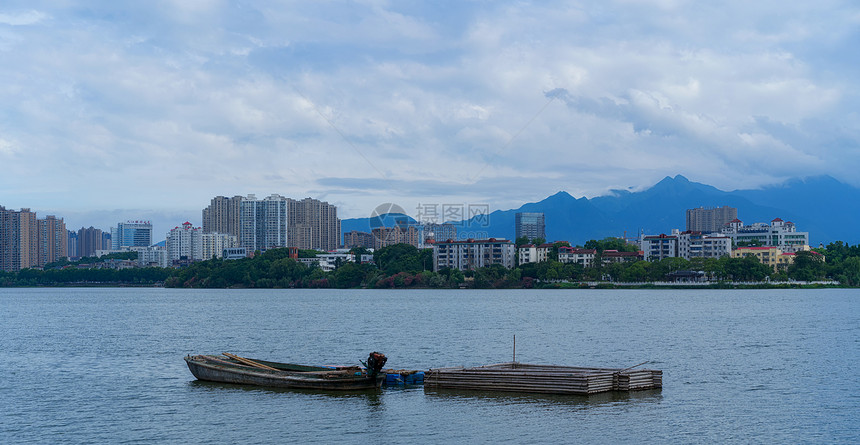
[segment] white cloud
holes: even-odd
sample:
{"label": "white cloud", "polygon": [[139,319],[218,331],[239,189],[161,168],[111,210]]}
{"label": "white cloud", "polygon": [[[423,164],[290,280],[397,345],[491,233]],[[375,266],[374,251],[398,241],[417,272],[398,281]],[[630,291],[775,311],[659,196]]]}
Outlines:
{"label": "white cloud", "polygon": [[12,142],[0,138],[0,156],[11,157],[16,154],[17,151],[15,147]]}
{"label": "white cloud", "polygon": [[[832,173],[844,181],[857,181],[844,159],[860,162],[854,150],[860,138],[860,123],[853,111],[858,89],[855,68],[844,61],[856,26],[857,8],[837,2],[815,5],[732,1],[716,5],[676,0],[648,1],[516,3],[460,2],[441,8],[395,2],[262,2],[252,5],[218,1],[163,1],[154,5],[95,2],[87,12],[49,2],[27,6],[40,12],[0,12],[0,43],[5,61],[0,73],[0,157],[6,165],[0,188],[8,191],[25,179],[56,185],[16,193],[21,206],[59,208],[58,202],[109,208],[190,208],[196,215],[212,196],[250,193],[323,196],[350,209],[371,208],[388,194],[407,201],[424,190],[438,199],[491,199],[516,205],[516,200],[537,200],[560,189],[592,197],[611,188],[641,187],[676,173],[723,188],[751,187],[792,176]],[[319,178],[356,179],[327,187]],[[821,48],[844,57],[824,56]],[[507,185],[493,197],[493,186]]]}
{"label": "white cloud", "polygon": [[33,10],[28,11],[13,13],[0,13],[0,24],[15,26],[24,26],[37,24],[45,20],[48,16],[41,12]]}

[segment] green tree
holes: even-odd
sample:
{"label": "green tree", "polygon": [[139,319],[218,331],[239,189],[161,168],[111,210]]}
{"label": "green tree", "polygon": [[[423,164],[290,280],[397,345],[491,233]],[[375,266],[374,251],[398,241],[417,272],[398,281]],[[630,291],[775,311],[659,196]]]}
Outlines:
{"label": "green tree", "polygon": [[790,278],[801,281],[809,281],[820,280],[825,277],[825,273],[824,260],[822,256],[816,252],[806,251],[799,251],[795,253],[793,264],[789,265],[787,273]]}
{"label": "green tree", "polygon": [[269,264],[269,269],[267,272],[266,277],[274,280],[286,280],[292,284],[301,280],[307,271],[307,266],[289,257],[286,257],[275,260]]}
{"label": "green tree", "polygon": [[651,263],[644,261],[637,261],[632,263],[627,263],[620,274],[618,280],[624,282],[645,282],[648,275],[648,269]]}
{"label": "green tree", "polygon": [[432,251],[431,249],[429,265],[426,261],[421,261],[427,257],[422,257],[418,249],[412,245],[401,243],[388,246],[379,249],[374,252],[374,261],[379,269],[390,275],[393,275],[399,272],[405,272],[416,273],[422,271],[427,266],[432,267]]}
{"label": "green tree", "polygon": [[845,259],[841,264],[841,269],[837,278],[842,284],[855,287],[860,286],[860,257],[854,256]]}
{"label": "green tree", "polygon": [[621,252],[634,252],[639,250],[637,246],[625,243],[627,242],[620,238],[609,237],[601,240],[590,240],[585,243],[584,248],[589,249],[594,249],[601,253],[606,250],[615,250]]}
{"label": "green tree", "polygon": [[301,258],[316,258],[320,252],[316,250],[312,249],[299,249],[298,252],[298,257]]}
{"label": "green tree", "polygon": [[353,262],[347,262],[333,272],[333,279],[336,287],[341,288],[352,288],[361,286],[365,281],[368,275],[372,270],[371,266],[366,264],[361,264]]}
{"label": "green tree", "polygon": [[352,248],[351,248],[349,252],[350,253],[354,255],[355,257],[356,262],[360,262],[361,256],[364,255],[371,253],[368,249],[362,246],[356,246]]}
{"label": "green tree", "polygon": [[653,261],[649,269],[649,281],[664,281],[670,273],[682,270],[687,270],[691,267],[689,261],[683,258],[677,257],[668,257],[654,263]]}

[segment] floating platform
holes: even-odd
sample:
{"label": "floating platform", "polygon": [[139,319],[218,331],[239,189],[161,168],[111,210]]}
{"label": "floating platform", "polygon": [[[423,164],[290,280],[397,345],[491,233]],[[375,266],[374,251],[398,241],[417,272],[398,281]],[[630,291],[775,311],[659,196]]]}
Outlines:
{"label": "floating platform", "polygon": [[498,364],[467,368],[444,368],[430,369],[425,375],[425,388],[440,388],[556,394],[586,395],[612,391],[629,391],[662,388],[662,370],[634,369],[593,368],[529,364],[514,362]]}

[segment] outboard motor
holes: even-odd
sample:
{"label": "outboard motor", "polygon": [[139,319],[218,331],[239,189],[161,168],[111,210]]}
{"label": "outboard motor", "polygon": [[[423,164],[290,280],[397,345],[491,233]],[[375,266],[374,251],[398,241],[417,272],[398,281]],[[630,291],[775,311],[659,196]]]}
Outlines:
{"label": "outboard motor", "polygon": [[368,375],[372,377],[376,375],[380,372],[387,361],[387,358],[384,354],[376,352],[371,352],[366,363]]}

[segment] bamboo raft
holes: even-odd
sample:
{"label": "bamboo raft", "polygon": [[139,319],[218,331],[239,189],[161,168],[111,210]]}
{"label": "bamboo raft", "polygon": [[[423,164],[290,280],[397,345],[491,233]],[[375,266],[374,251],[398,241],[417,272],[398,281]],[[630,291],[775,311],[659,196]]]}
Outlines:
{"label": "bamboo raft", "polygon": [[641,365],[623,369],[574,367],[551,365],[543,365],[510,362],[469,368],[446,368],[430,369],[425,376],[425,388],[443,388],[494,391],[503,391],[556,394],[586,395],[612,391],[626,391],[662,388],[662,371],[645,369],[637,370],[631,369]]}

